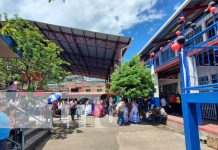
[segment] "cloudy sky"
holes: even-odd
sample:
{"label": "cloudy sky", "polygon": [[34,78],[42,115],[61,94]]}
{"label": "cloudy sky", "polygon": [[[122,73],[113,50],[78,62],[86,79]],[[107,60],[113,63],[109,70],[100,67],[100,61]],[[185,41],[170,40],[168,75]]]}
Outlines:
{"label": "cloudy sky", "polygon": [[20,17],[26,19],[49,23],[53,24],[66,26],[83,29],[112,34],[117,34],[129,36],[135,38],[124,58],[124,60],[130,59],[132,54],[136,54],[146,43],[172,14],[182,3],[185,0],[65,0],[65,4],[60,0],[56,0],[48,4],[48,0],[0,0],[0,13],[6,13],[10,16],[16,14]]}

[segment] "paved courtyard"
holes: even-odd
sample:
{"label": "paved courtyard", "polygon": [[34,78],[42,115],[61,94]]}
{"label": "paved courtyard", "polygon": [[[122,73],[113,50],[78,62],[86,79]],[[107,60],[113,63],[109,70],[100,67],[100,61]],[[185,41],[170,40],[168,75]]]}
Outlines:
{"label": "paved courtyard", "polygon": [[[68,150],[72,149],[81,150],[143,150],[185,150],[185,145],[184,138],[183,134],[177,132],[162,125],[132,124],[128,126],[118,127],[116,125],[116,118],[109,117],[101,118],[102,119],[91,117],[87,117],[85,121],[81,121],[77,120],[76,123],[67,125],[63,124],[56,125],[53,131],[51,137],[39,148],[45,150]],[[211,150],[206,145],[202,145],[202,150]],[[80,121],[80,127],[77,126]]]}

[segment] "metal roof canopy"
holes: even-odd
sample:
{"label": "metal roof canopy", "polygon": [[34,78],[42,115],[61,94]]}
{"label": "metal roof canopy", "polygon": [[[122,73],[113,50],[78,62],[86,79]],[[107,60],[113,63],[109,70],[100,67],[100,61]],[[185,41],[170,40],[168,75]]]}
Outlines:
{"label": "metal roof canopy", "polygon": [[42,33],[43,33],[46,38],[54,42],[64,50],[60,55],[61,58],[71,64],[70,66],[63,66],[66,70],[71,72],[76,75],[80,75],[90,77],[104,79],[108,79],[109,75],[114,71],[114,65],[120,62],[121,52],[123,57],[131,41],[130,37],[112,35],[96,32],[89,31],[66,27],[39,22],[33,21],[28,21],[33,25],[37,26]]}
{"label": "metal roof canopy", "polygon": [[140,54],[143,60],[144,59],[149,57],[149,53],[153,51],[155,52],[156,51],[161,47],[165,45],[168,41],[169,40],[171,40],[176,37],[176,31],[181,30],[182,28],[182,26],[178,24],[179,16],[180,18],[183,14],[186,19],[186,23],[190,21],[194,22],[198,17],[204,14],[204,10],[207,8],[208,4],[211,0],[186,0],[180,7],[165,23],[150,40],[146,44],[140,51],[138,54]]}

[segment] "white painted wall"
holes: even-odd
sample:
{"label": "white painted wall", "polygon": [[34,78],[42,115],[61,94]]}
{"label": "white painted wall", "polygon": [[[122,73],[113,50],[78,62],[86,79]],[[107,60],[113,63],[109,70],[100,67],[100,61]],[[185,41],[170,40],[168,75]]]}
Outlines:
{"label": "white painted wall", "polygon": [[159,97],[159,88],[158,77],[158,73],[155,73],[154,69],[154,65],[152,63],[151,70],[151,74],[153,77],[153,78],[155,85],[156,92],[154,93],[154,97]]}

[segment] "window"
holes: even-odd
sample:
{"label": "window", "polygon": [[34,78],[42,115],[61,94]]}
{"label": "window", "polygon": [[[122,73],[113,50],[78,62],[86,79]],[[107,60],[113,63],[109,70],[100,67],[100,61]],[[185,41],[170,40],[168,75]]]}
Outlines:
{"label": "window", "polygon": [[[196,42],[195,40],[196,44],[198,44],[203,42],[203,34],[200,34],[200,35],[196,37]],[[202,26],[200,25],[201,26],[196,27],[195,31],[196,33],[196,34],[202,31]]]}
{"label": "window", "polygon": [[84,91],[88,92],[91,92],[91,89],[87,89]]}
{"label": "window", "polygon": [[164,91],[162,91],[163,93],[164,94],[177,94],[178,92],[178,83],[173,83],[171,84],[163,85],[163,86],[162,90]]}
{"label": "window", "polygon": [[77,88],[71,88],[71,92],[79,92],[79,89]]}
{"label": "window", "polygon": [[97,89],[97,92],[102,92],[102,89]]}
{"label": "window", "polygon": [[218,83],[218,74],[213,74],[212,77],[212,83]]}
{"label": "window", "polygon": [[[186,35],[186,39],[190,39],[198,33],[200,33],[202,30],[202,26],[201,25],[197,26],[194,30],[193,32],[193,30],[189,33]],[[198,44],[202,42],[203,42],[203,34],[201,34],[197,36],[187,44],[187,46],[191,46],[194,45],[194,41],[196,45],[197,44]]]}
{"label": "window", "polygon": [[169,59],[169,49],[165,50],[165,51],[161,53],[161,56],[162,64],[168,61]]}
{"label": "window", "polygon": [[208,81],[208,76],[202,76],[204,77],[199,77],[198,79],[198,83],[199,85],[203,85],[208,84],[209,80]]}
{"label": "window", "polygon": [[[193,36],[193,31],[192,31],[186,35],[186,39],[188,39],[188,40],[192,38]],[[192,41],[188,43],[187,46],[191,46],[194,45],[194,41]]]}
{"label": "window", "polygon": [[[208,30],[207,33],[207,39],[209,39],[215,36],[215,31],[213,27],[212,29]],[[213,24],[213,22],[212,18],[208,19],[206,22],[206,26],[207,28]],[[216,21],[218,21],[218,18],[216,18]]]}

